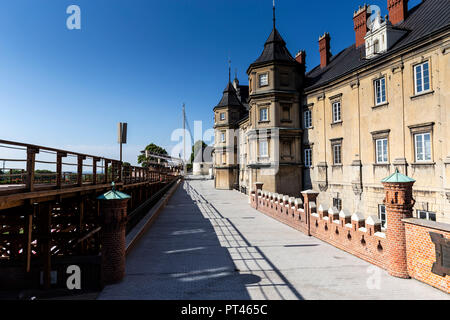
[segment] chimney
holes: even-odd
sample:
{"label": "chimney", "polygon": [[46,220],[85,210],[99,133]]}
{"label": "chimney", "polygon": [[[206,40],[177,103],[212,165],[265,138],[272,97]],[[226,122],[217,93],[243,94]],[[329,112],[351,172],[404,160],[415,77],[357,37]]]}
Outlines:
{"label": "chimney", "polygon": [[395,25],[405,20],[406,17],[408,12],[408,0],[388,0],[389,21],[394,25]]}
{"label": "chimney", "polygon": [[298,52],[295,57],[295,60],[299,63],[303,65],[307,64],[306,63],[306,52],[303,50],[302,50]]}
{"label": "chimney", "polygon": [[325,33],[324,35],[319,38],[319,46],[320,52],[321,68],[322,68],[326,67],[329,63],[331,55],[330,46],[330,37],[329,33]]}
{"label": "chimney", "polygon": [[370,13],[368,13],[368,6],[365,4],[364,6],[360,6],[358,10],[354,12],[353,21],[354,21],[355,39],[355,43],[357,48],[361,46],[361,45],[365,43],[365,39],[364,38],[367,32],[368,27],[367,26],[367,21],[370,15]]}

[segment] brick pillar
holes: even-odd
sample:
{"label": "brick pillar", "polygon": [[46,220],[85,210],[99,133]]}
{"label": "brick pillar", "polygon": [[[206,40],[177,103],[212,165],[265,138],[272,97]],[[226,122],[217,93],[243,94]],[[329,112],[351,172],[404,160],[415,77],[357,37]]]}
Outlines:
{"label": "brick pillar", "polygon": [[256,192],[255,193],[256,204],[256,208],[257,210],[259,205],[258,190],[259,190],[263,191],[262,190],[264,183],[260,182],[255,182],[255,188]]}
{"label": "brick pillar", "polygon": [[125,274],[125,256],[126,242],[125,237],[126,233],[127,211],[127,205],[128,199],[113,199],[115,200],[102,199],[100,202],[101,207],[102,229],[101,233],[102,253],[102,283],[105,285],[116,283],[122,280]]}
{"label": "brick pillar", "polygon": [[308,191],[303,191],[302,193],[304,200],[304,210],[306,218],[307,228],[307,232],[308,236],[311,236],[310,229],[310,223],[311,219],[310,217],[311,211],[310,204],[311,202],[315,202],[317,197],[319,193],[312,190],[306,190]]}
{"label": "brick pillar", "polygon": [[401,278],[410,278],[407,270],[406,239],[405,225],[403,219],[412,217],[412,212],[415,201],[412,196],[412,188],[415,180],[403,175],[397,169],[395,173],[382,181],[384,188],[385,196],[384,203],[386,207],[387,223],[387,229],[386,233],[387,245],[388,271],[390,275]]}

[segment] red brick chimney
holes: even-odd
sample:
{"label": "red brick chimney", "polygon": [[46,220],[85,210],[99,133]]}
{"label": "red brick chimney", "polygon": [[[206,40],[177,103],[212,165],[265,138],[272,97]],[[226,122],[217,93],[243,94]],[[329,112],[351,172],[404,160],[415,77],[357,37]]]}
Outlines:
{"label": "red brick chimney", "polygon": [[354,12],[353,21],[354,21],[355,39],[356,46],[357,48],[361,46],[361,45],[365,43],[365,39],[364,38],[366,34],[368,29],[367,25],[367,21],[370,15],[370,13],[368,13],[368,6],[365,4],[364,6],[360,6],[358,10]]}
{"label": "red brick chimney", "polygon": [[408,0],[388,0],[389,21],[394,25],[395,25],[405,20],[406,17],[408,12]]}
{"label": "red brick chimney", "polygon": [[331,57],[330,44],[330,37],[329,33],[325,33],[324,35],[319,38],[319,46],[320,52],[321,68],[322,68],[326,67],[329,63]]}
{"label": "red brick chimney", "polygon": [[297,53],[295,58],[297,62],[303,65],[306,63],[306,52],[303,50],[302,50]]}

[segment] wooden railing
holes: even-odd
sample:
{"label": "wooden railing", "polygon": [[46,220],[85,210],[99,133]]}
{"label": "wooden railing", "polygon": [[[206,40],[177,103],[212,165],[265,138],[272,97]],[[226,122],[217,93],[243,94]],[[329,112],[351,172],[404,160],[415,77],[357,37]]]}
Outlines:
{"label": "wooden railing", "polygon": [[[128,213],[133,216],[133,212],[158,194],[169,184],[180,177],[178,168],[157,167],[145,168],[133,166],[125,166],[118,160],[29,144],[0,140],[0,163],[5,162],[22,163],[23,168],[14,170],[0,167],[0,184],[0,282],[10,286],[39,286],[40,271],[44,273],[44,288],[52,287],[50,274],[62,260],[71,263],[91,259],[98,260],[101,244],[100,232],[101,228],[100,210],[97,196],[111,189],[111,183],[115,182],[116,188],[130,195],[131,199],[128,203]],[[17,153],[23,154],[23,158],[14,158],[6,157],[2,149],[13,149]],[[54,165],[54,172],[44,172],[36,171],[36,166],[43,164],[48,167]],[[76,172],[63,172],[63,166],[75,166]],[[42,160],[36,156],[43,154],[49,159]],[[83,171],[84,167],[90,170]]]}

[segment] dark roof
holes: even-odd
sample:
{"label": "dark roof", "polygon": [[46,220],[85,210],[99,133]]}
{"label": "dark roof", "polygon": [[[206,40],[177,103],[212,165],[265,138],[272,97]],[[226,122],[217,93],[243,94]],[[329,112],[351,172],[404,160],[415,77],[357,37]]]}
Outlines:
{"label": "dark roof", "polygon": [[224,89],[222,98],[218,105],[215,107],[235,106],[239,107],[243,107],[238,97],[235,89],[231,82],[228,82],[228,83],[225,89]]}
{"label": "dark roof", "polygon": [[289,51],[286,47],[286,43],[285,42],[275,27],[271,33],[264,46],[264,50],[260,56],[251,66],[258,64],[262,64],[268,62],[277,61],[292,62],[296,63],[296,60],[292,56]]}
{"label": "dark roof", "polygon": [[238,93],[237,91],[239,98],[240,96],[240,100],[243,105],[247,104],[249,95],[249,86],[247,85],[239,85],[238,88]]}
{"label": "dark roof", "polygon": [[450,23],[450,0],[425,0],[410,10],[406,19],[394,27],[407,30],[407,33],[385,53],[375,58],[368,60],[361,59],[365,54],[365,44],[356,49],[355,43],[331,58],[329,63],[325,68],[321,68],[320,65],[316,67],[306,74],[307,79],[306,90],[311,90],[326,84],[348,73],[375,62],[381,60],[395,51],[406,47],[438,31],[449,27]]}

